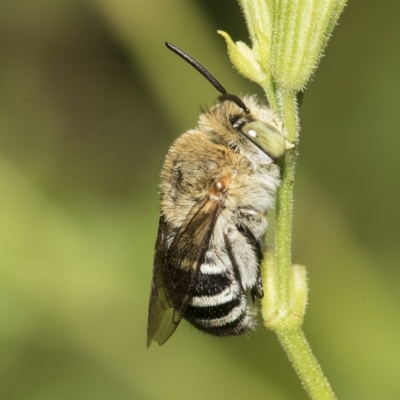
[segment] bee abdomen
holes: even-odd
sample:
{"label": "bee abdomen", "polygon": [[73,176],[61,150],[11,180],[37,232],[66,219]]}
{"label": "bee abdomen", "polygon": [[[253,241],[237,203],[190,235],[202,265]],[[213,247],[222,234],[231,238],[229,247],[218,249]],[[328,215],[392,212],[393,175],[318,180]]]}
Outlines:
{"label": "bee abdomen", "polygon": [[200,273],[192,300],[185,310],[184,318],[194,325],[198,329],[215,336],[229,336],[242,334],[250,330],[254,325],[253,316],[247,305],[247,296],[239,286],[238,282],[234,281],[228,276],[224,274],[209,275]]}

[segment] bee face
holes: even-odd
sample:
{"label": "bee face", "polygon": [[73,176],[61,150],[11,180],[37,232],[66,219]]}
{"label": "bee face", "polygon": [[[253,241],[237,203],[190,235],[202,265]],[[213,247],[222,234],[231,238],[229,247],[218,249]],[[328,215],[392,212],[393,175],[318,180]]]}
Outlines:
{"label": "bee face", "polygon": [[263,296],[260,269],[263,246],[263,239],[267,226],[266,212],[274,205],[275,194],[280,181],[278,167],[274,160],[282,155],[282,124],[269,108],[259,103],[255,97],[238,98],[231,95],[223,95],[222,101],[199,116],[198,127],[185,133],[177,139],[168,152],[161,173],[161,213],[155,251],[149,310],[148,347],[153,339],[161,345],[171,336],[182,319],[186,319],[197,328],[209,334],[217,336],[239,335],[249,331],[255,326],[255,310],[248,297],[254,301]]}
{"label": "bee face", "polygon": [[[246,107],[247,112],[232,101],[224,101],[213,107],[207,112],[201,115],[199,121],[199,129],[203,130],[213,135],[215,141],[228,144],[231,148],[236,149],[243,154],[265,157],[265,153],[273,159],[278,159],[283,155],[286,145],[284,137],[282,134],[283,127],[281,122],[271,109],[259,103],[255,96],[248,96],[240,99]],[[254,136],[248,133],[252,131]],[[261,154],[256,148],[260,148]]]}

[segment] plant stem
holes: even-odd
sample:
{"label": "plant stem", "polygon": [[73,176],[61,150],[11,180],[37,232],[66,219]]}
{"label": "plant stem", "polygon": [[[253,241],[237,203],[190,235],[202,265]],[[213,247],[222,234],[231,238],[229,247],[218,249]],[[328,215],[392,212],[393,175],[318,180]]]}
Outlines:
{"label": "plant stem", "polygon": [[[277,193],[276,206],[276,259],[275,266],[277,269],[277,291],[280,314],[288,315],[290,311],[290,295],[289,290],[290,286],[289,282],[291,274],[291,254],[293,199],[294,176],[296,157],[296,150],[295,148],[286,152],[285,157],[281,165],[281,185]],[[282,121],[287,131],[287,138],[290,143],[297,139],[298,132],[297,113],[297,107],[294,95],[280,94],[279,97]]]}
{"label": "plant stem", "polygon": [[[316,400],[333,400],[335,396],[316,359],[313,354],[301,328],[304,315],[307,292],[306,278],[305,273],[296,275],[292,267],[291,254],[294,176],[297,153],[295,148],[286,152],[285,157],[281,165],[281,185],[277,193],[276,210],[276,229],[275,262],[268,261],[265,265],[272,270],[266,272],[264,276],[271,277],[265,284],[271,285],[276,297],[275,302],[273,295],[262,305],[268,309],[263,311],[266,326],[276,332],[278,339],[285,351],[310,398]],[[295,93],[278,93],[281,118],[286,128],[288,141],[296,143],[298,139],[298,113]]]}
{"label": "plant stem", "polygon": [[262,86],[267,96],[270,106],[282,121],[286,140],[295,147],[287,150],[285,156],[278,162],[281,169],[281,185],[277,193],[276,212],[275,251],[266,246],[262,268],[262,273],[265,296],[262,301],[262,312],[265,326],[276,332],[281,343],[311,399],[315,400],[336,399],[301,330],[307,301],[307,280],[305,267],[300,265],[292,265],[291,253],[294,175],[297,153],[299,126],[297,96],[303,89],[316,67],[336,22],[347,0],[239,0],[246,20],[252,43],[252,49],[242,42],[234,43],[227,33],[219,31],[226,41],[230,58],[233,64],[242,75]]}
{"label": "plant stem", "polygon": [[284,349],[296,371],[304,387],[311,399],[326,400],[334,400],[336,397],[331,388],[329,383],[325,377],[319,364],[314,356],[301,328],[293,328],[295,329],[284,330],[276,332],[280,343]]}
{"label": "plant stem", "polygon": [[261,86],[264,88],[269,104],[271,108],[275,113],[279,114],[279,105],[278,100],[276,96],[276,91],[274,86],[272,82],[271,81],[267,81]]}
{"label": "plant stem", "polygon": [[289,293],[291,270],[291,250],[292,228],[292,208],[293,196],[294,174],[296,155],[296,150],[293,149],[286,152],[285,158],[282,166],[281,185],[277,193],[276,208],[276,231],[275,242],[276,247],[275,254],[276,260],[275,264],[277,269],[277,291],[279,308],[286,316],[289,312],[290,306],[290,293]]}
{"label": "plant stem", "polygon": [[287,140],[291,143],[298,141],[299,132],[298,109],[296,94],[296,92],[290,92],[279,90],[277,94],[279,105],[281,118],[284,125],[286,129],[287,135]]}

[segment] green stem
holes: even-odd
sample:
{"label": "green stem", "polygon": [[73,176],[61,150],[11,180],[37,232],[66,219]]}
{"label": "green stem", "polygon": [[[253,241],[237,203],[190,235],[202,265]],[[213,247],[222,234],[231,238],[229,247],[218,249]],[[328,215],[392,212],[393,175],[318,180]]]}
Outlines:
{"label": "green stem", "polygon": [[277,273],[277,293],[279,308],[283,315],[288,315],[290,307],[290,293],[291,259],[292,220],[292,209],[293,195],[294,175],[296,155],[296,150],[293,149],[286,152],[285,158],[282,166],[281,185],[277,193],[276,208],[276,229],[275,244],[276,248],[275,253]]}
{"label": "green stem", "polygon": [[282,121],[286,129],[287,133],[286,139],[291,143],[298,141],[299,126],[298,115],[298,108],[297,101],[296,92],[290,92],[279,90],[277,94],[280,110]]}
{"label": "green stem", "polygon": [[279,0],[239,0],[248,26],[252,43],[252,49],[242,42],[234,43],[227,33],[220,32],[227,42],[229,56],[233,64],[243,76],[261,85],[266,93],[270,106],[279,116],[283,123],[285,139],[295,147],[288,150],[280,162],[281,172],[281,185],[277,193],[276,206],[276,217],[275,250],[267,248],[264,257],[262,268],[265,295],[262,301],[262,312],[265,326],[276,333],[281,343],[311,399],[315,400],[336,399],[301,330],[307,301],[307,280],[305,267],[298,265],[292,265],[291,257],[293,189],[299,129],[298,108],[296,96],[303,89],[317,65],[332,30],[347,0],[313,0],[299,1]]}
{"label": "green stem", "polygon": [[278,331],[276,332],[279,340],[302,382],[303,386],[311,399],[326,400],[334,400],[336,397],[323,373],[321,368],[318,362],[314,356],[301,328],[294,328],[294,329]]}
{"label": "green stem", "polygon": [[[292,222],[293,207],[292,209],[295,165],[297,155],[295,148],[286,152],[285,157],[281,166],[281,185],[277,193],[276,210],[276,247],[277,289],[279,308],[282,314],[288,315],[290,307],[290,290],[291,258]],[[285,94],[278,94],[283,124],[286,128],[287,132],[287,141],[294,142],[298,136],[297,110],[296,97]]]}
{"label": "green stem", "polygon": [[276,92],[272,80],[265,82],[262,86],[264,89],[270,106],[273,111],[277,114],[279,114],[279,105],[278,100],[276,96]]}
{"label": "green stem", "polygon": [[[301,328],[304,315],[307,292],[307,286],[304,267],[304,272],[296,275],[291,262],[291,251],[294,177],[297,152],[296,148],[286,151],[285,157],[281,165],[281,185],[277,194],[276,211],[276,231],[275,260],[271,259],[270,254],[266,255],[269,261],[265,265],[270,271],[265,273],[267,280],[266,290],[271,290],[275,292],[275,297],[272,293],[267,301],[262,305],[268,308],[263,311],[266,326],[275,331],[281,344],[285,351],[310,398],[316,400],[333,400],[335,396],[316,359],[313,354]],[[281,116],[287,132],[287,141],[298,143],[298,111],[295,93],[278,92],[278,96]]]}

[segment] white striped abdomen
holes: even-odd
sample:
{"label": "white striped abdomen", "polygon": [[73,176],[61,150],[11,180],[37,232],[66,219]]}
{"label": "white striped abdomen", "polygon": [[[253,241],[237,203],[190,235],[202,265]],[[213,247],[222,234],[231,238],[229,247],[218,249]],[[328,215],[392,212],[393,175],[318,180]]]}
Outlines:
{"label": "white striped abdomen", "polygon": [[203,273],[200,269],[192,299],[185,311],[184,318],[200,330],[212,335],[219,336],[241,335],[251,329],[254,325],[253,314],[249,309],[247,303],[247,296],[241,287],[239,281],[227,271],[214,274]]}

